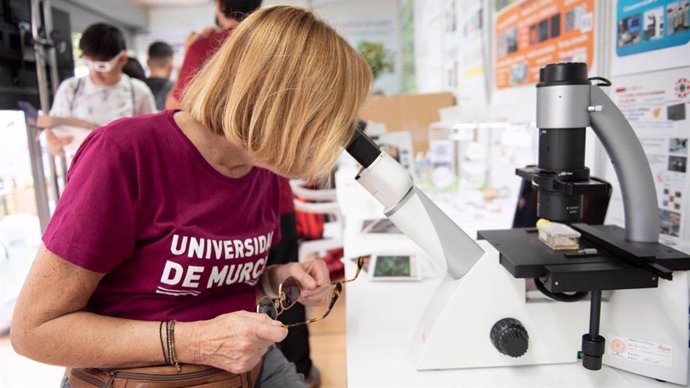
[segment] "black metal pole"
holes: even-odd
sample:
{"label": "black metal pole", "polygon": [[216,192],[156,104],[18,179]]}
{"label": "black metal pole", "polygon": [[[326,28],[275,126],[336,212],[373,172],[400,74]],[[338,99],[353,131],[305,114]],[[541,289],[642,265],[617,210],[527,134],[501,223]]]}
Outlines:
{"label": "black metal pole", "polygon": [[589,333],[591,337],[595,337],[599,336],[600,313],[601,311],[601,291],[592,291],[591,294],[590,317]]}
{"label": "black metal pole", "polygon": [[604,353],[605,345],[605,338],[599,335],[601,308],[601,290],[591,292],[589,333],[583,335],[582,340],[583,365],[586,369],[593,370],[597,370],[601,369],[602,363],[602,357]]}

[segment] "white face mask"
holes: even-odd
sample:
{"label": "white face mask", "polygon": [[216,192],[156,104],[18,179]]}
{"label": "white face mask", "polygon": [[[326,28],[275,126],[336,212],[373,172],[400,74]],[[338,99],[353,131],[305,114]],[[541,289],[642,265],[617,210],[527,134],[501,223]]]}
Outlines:
{"label": "white face mask", "polygon": [[111,71],[114,69],[117,62],[120,58],[122,54],[119,54],[107,61],[96,61],[86,58],[88,57],[83,56],[82,59],[84,63],[89,69],[97,72],[106,73]]}

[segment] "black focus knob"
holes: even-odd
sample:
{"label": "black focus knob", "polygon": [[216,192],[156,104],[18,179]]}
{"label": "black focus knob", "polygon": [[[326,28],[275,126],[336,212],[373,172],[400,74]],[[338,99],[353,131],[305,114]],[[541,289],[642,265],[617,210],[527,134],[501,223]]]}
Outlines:
{"label": "black focus knob", "polygon": [[504,318],[495,323],[490,332],[490,338],[493,344],[499,352],[514,358],[518,358],[525,354],[528,348],[529,337],[527,331],[521,323],[521,322],[513,318]]}

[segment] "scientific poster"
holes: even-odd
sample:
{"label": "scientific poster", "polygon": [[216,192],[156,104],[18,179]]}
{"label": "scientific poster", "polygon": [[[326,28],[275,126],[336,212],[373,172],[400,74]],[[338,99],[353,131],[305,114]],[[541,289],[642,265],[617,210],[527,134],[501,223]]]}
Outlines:
{"label": "scientific poster", "polygon": [[590,68],[594,60],[594,0],[525,0],[505,6],[495,17],[494,46],[495,70],[494,83],[496,89],[500,89],[535,84],[538,80],[539,69],[548,63],[561,62],[586,62]]}
{"label": "scientific poster", "polygon": [[[615,40],[615,46],[611,66],[612,75],[618,75],[660,70],[685,66],[690,66],[690,0],[618,0],[615,7],[616,21],[612,26],[612,36]],[[657,59],[663,56],[663,62]]]}
{"label": "scientific poster", "polygon": [[[660,230],[661,240],[673,244],[690,238],[690,214],[688,210],[690,203],[690,171],[688,171],[688,140],[690,136],[690,122],[688,115],[690,108],[690,69],[680,69],[616,78],[611,96],[628,120],[640,139],[651,167],[654,178],[659,204]],[[612,198],[608,220],[616,224],[623,225],[624,218],[620,189],[615,189]],[[610,168],[607,177],[612,183],[616,182],[615,174]]]}

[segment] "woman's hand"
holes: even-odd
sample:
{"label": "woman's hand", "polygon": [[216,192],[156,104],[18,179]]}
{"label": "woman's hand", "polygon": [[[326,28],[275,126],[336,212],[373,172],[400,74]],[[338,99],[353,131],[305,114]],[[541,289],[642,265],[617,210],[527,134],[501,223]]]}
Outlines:
{"label": "woman's hand", "polygon": [[180,362],[208,365],[238,374],[246,372],[252,369],[259,363],[269,347],[283,340],[289,331],[282,326],[281,322],[272,320],[267,315],[241,311],[220,315],[212,320],[193,322],[178,322],[175,327],[176,351]]}
{"label": "woman's hand", "polygon": [[269,276],[269,281],[275,293],[277,293],[278,285],[288,277],[293,277],[300,285],[302,289],[299,302],[307,306],[312,306],[325,305],[330,302],[332,294],[330,283],[330,275],[326,264],[321,260],[313,260],[301,263],[293,263],[269,267],[266,276]]}

